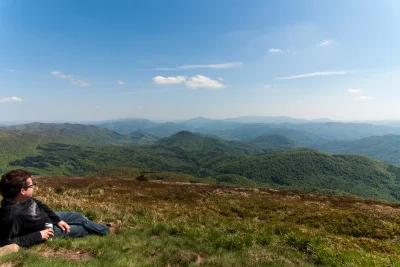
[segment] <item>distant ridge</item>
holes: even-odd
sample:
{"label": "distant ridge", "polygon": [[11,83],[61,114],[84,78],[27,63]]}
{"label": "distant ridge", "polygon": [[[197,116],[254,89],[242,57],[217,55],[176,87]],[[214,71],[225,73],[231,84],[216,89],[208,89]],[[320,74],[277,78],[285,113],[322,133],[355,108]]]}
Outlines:
{"label": "distant ridge", "polygon": [[38,133],[46,136],[51,134],[53,142],[57,136],[63,139],[59,141],[63,143],[67,142],[78,144],[119,144],[127,139],[125,136],[118,133],[105,128],[100,127],[91,125],[74,124],[66,123],[61,124],[49,123],[43,123],[35,122],[33,123],[5,127],[5,129],[19,131],[23,133]]}

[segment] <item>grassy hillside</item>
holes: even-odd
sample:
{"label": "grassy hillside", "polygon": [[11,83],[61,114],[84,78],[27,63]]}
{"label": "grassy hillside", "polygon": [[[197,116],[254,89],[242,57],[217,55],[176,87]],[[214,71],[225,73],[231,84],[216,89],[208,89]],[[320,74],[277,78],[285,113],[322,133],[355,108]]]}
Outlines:
{"label": "grassy hillside", "polygon": [[150,182],[139,182],[132,179],[114,179],[79,177],[39,177],[34,179],[39,185],[34,195],[57,211],[78,211],[99,223],[107,223],[119,218],[123,220],[123,226],[116,236],[97,237],[93,236],[77,239],[54,239],[41,244],[0,258],[0,264],[6,266],[39,266],[43,267],[72,266],[211,266],[230,267],[257,266],[354,266],[367,267],[400,265],[400,244],[398,238],[400,234],[400,208],[398,204],[364,200],[346,197],[315,195],[263,189]]}

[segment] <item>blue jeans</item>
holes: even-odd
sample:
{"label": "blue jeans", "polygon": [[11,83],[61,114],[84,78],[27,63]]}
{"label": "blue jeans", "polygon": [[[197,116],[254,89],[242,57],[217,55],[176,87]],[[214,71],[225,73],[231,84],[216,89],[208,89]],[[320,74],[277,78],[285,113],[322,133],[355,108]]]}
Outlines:
{"label": "blue jeans", "polygon": [[70,233],[63,232],[57,225],[53,225],[54,235],[56,237],[82,237],[86,236],[90,234],[105,235],[109,235],[109,227],[105,225],[98,224],[94,222],[89,220],[81,214],[77,212],[54,212],[59,216],[61,220],[65,221],[70,227]]}

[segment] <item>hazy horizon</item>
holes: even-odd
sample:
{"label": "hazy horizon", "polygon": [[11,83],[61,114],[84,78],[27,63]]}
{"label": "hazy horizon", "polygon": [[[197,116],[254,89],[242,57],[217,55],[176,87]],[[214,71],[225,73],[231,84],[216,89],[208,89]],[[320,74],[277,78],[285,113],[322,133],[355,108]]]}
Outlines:
{"label": "hazy horizon", "polygon": [[[213,118],[200,116],[186,119],[173,119],[175,118],[167,119],[137,117],[115,118],[113,119],[101,120],[6,120],[0,121],[0,125],[5,125],[7,126],[23,124],[38,122],[39,123],[65,123],[86,124],[106,122],[110,121],[138,120],[147,120],[158,123],[163,123],[170,122],[177,123],[200,118],[214,120],[229,120],[249,118],[255,119],[256,121],[258,117],[260,121],[263,119],[277,119],[279,118],[291,120],[299,120],[298,124],[303,120],[305,123],[310,122],[320,122],[322,123],[327,122],[350,123],[366,123],[375,124],[392,123],[400,123],[400,118],[399,120],[393,119],[395,120],[335,120],[328,118],[324,118],[304,119],[291,117],[281,116],[261,116],[256,115],[252,116],[241,116],[229,118]],[[265,122],[268,123],[292,123],[290,122]],[[247,123],[253,123],[252,121]],[[253,122],[256,123],[261,123],[259,122]]]}
{"label": "hazy horizon", "polygon": [[314,0],[250,1],[212,0],[196,1],[176,0],[172,1],[150,0],[145,2],[129,1],[81,1],[73,0],[49,1],[0,0],[0,121],[98,121],[128,118],[143,118],[162,121],[183,120],[199,117],[219,119],[247,116],[281,116],[303,119],[329,118],[336,121],[400,120],[400,61],[398,25],[400,25],[400,2],[395,0],[318,1]]}

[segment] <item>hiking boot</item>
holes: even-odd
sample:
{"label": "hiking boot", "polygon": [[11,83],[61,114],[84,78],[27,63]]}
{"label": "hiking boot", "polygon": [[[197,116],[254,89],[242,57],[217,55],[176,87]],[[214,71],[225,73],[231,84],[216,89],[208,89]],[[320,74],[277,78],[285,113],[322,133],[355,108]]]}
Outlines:
{"label": "hiking boot", "polygon": [[122,222],[121,220],[118,220],[113,223],[109,224],[110,226],[109,231],[111,236],[112,235],[113,235],[120,229]]}

